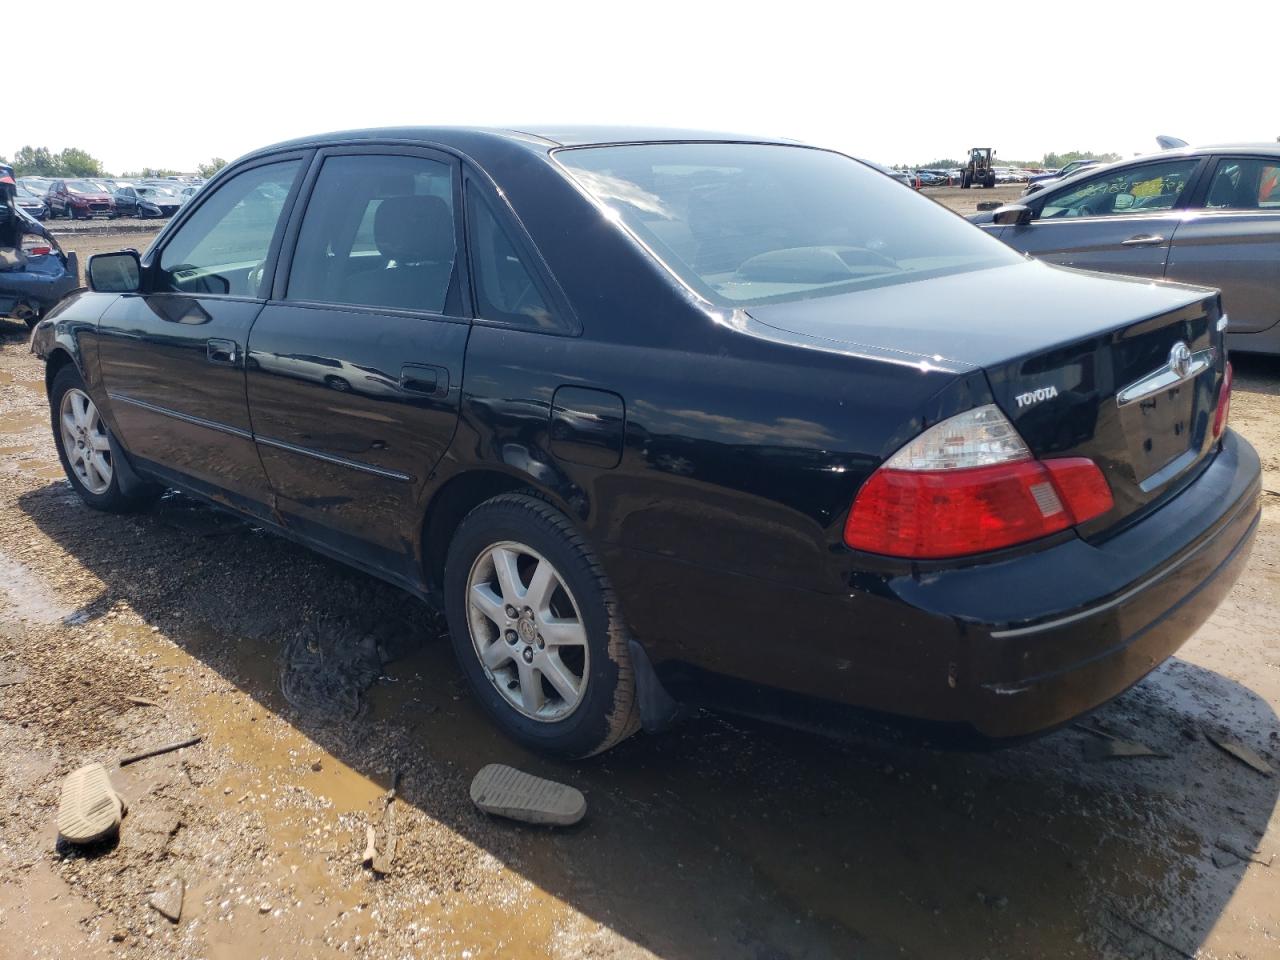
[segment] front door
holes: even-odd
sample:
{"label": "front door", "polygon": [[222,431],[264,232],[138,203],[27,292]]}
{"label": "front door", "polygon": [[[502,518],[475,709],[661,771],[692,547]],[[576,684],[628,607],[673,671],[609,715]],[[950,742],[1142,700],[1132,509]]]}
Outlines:
{"label": "front door", "polygon": [[143,259],[143,293],[122,296],[105,311],[100,322],[99,362],[116,428],[130,453],[175,474],[196,489],[263,517],[270,514],[270,492],[253,441],[245,394],[245,353],[250,329],[263,305],[290,200],[303,167],[302,155],[260,163],[220,183]]}
{"label": "front door", "polygon": [[1201,163],[1197,157],[1141,163],[1104,172],[1068,187],[1048,191],[1045,196],[1029,200],[1035,218],[1029,225],[998,228],[1000,239],[1014,248],[1046,261],[1076,268],[1152,278],[1162,277],[1172,241],[1183,214],[1184,193]]}
{"label": "front door", "polygon": [[320,152],[309,178],[309,198],[294,216],[289,234],[297,233],[290,262],[280,270],[273,297],[256,321],[249,342],[248,398],[258,449],[285,522],[297,532],[378,570],[413,578],[416,567],[415,546],[430,474],[453,438],[460,404],[464,355],[470,327],[463,301],[458,164],[450,157],[425,150],[389,148],[343,148]]}

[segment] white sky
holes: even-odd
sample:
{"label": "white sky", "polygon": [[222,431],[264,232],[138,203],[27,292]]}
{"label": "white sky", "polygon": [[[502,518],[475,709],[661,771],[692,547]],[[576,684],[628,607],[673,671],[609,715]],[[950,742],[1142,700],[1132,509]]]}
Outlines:
{"label": "white sky", "polygon": [[[1165,132],[1195,143],[1272,140],[1280,135],[1276,0],[1243,0],[1224,7],[1183,2],[1134,5],[1111,2],[990,2],[991,13],[966,15],[984,5],[975,0],[895,2],[723,2],[500,0],[431,0],[277,4],[271,0],[135,5],[73,2],[8,10],[7,26],[56,36],[49,17],[75,27],[79,51],[40,54],[24,39],[6,45],[22,62],[23,91],[7,94],[0,129],[0,155],[10,156],[21,144],[83,147],[116,173],[146,165],[187,170],[216,154],[229,160],[256,147],[303,134],[364,126],[454,124],[525,126],[568,123],[651,124],[786,136],[891,164],[960,156],[972,145],[993,145],[1001,158],[1034,160],[1048,150],[1154,151],[1154,135]],[[47,70],[28,69],[44,56]]]}

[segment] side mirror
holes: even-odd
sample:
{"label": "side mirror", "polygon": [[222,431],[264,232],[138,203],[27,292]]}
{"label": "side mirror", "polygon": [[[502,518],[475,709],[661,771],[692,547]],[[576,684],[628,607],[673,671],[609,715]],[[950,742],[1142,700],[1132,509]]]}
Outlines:
{"label": "side mirror", "polygon": [[1021,226],[1031,223],[1033,218],[1033,211],[1027,205],[1014,203],[1001,206],[994,211],[992,222],[997,225],[1006,226],[1010,225]]}
{"label": "side mirror", "polygon": [[141,287],[141,267],[138,252],[131,250],[95,255],[89,258],[87,279],[90,289],[96,292],[113,293],[137,293]]}

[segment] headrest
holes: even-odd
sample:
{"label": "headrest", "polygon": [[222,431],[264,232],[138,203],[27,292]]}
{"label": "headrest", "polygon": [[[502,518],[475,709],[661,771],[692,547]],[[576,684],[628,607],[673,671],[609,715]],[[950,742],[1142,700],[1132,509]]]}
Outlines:
{"label": "headrest", "polygon": [[374,221],[374,239],[380,253],[398,264],[447,261],[452,259],[455,249],[455,235],[452,214],[448,205],[439,197],[423,195],[384,198],[377,208]]}

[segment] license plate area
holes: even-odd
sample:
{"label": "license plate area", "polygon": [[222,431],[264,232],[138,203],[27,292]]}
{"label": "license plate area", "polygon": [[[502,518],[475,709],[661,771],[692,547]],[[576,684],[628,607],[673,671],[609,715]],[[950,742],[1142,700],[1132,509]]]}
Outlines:
{"label": "license plate area", "polygon": [[1196,388],[1196,381],[1187,381],[1128,404],[1120,411],[1136,480],[1146,488],[1148,481],[1167,472],[1166,468],[1192,451]]}

